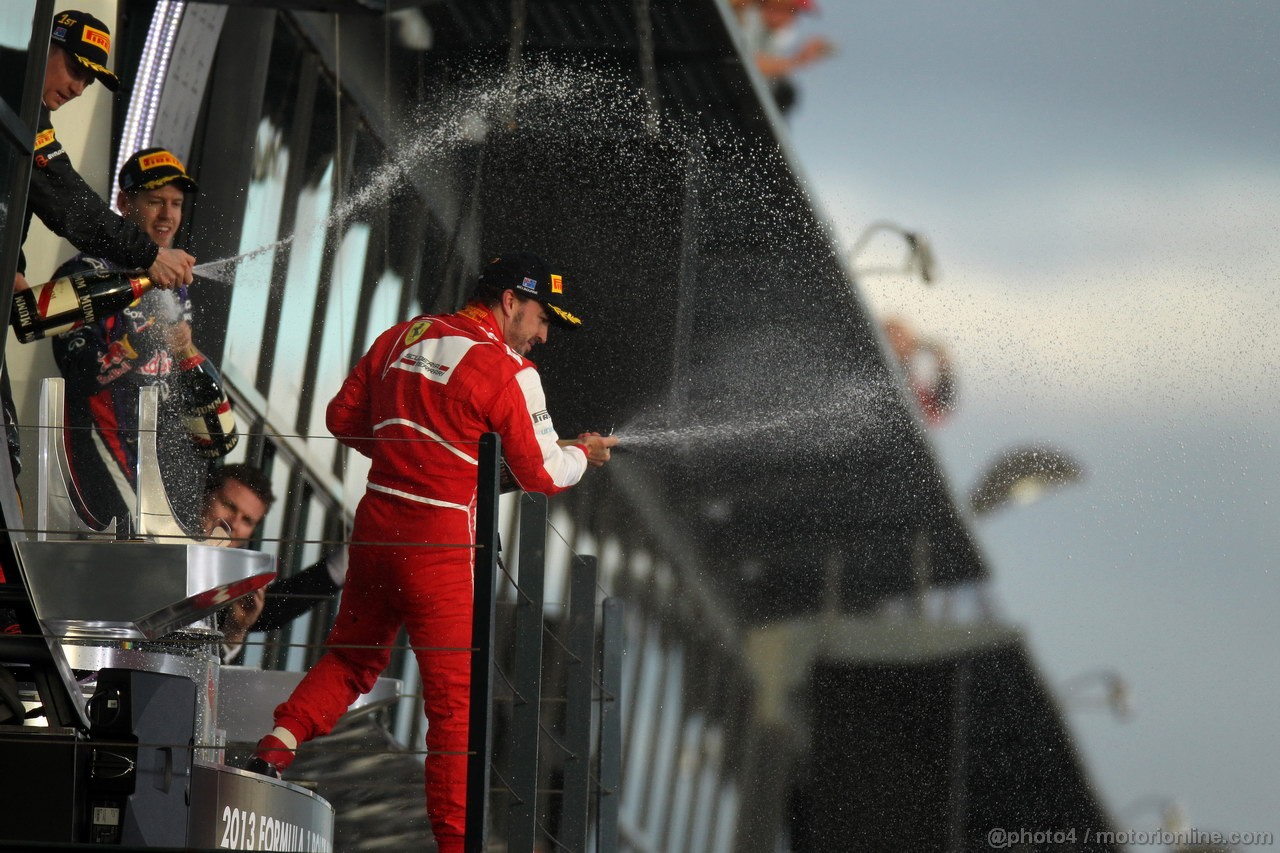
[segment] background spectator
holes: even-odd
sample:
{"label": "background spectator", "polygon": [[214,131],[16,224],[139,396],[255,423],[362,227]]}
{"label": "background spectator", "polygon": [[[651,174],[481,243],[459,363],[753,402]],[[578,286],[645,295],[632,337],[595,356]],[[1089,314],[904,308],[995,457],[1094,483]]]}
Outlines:
{"label": "background spectator", "polygon": [[762,75],[767,79],[779,109],[786,114],[798,101],[798,93],[791,78],[794,73],[834,53],[834,45],[824,37],[814,35],[800,42],[795,31],[796,18],[802,14],[816,14],[817,8],[814,0],[734,0],[733,4],[749,48]]}
{"label": "background spectator", "polygon": [[[279,580],[240,599],[221,613],[219,623],[224,635],[221,655],[223,663],[237,665],[243,662],[246,636],[251,631],[270,631],[282,627],[336,594],[344,583],[347,564],[347,552],[345,544],[303,571]],[[205,536],[220,528],[228,534],[232,547],[248,548],[258,526],[276,500],[269,480],[263,472],[248,465],[234,464],[217,468],[212,474],[205,496],[203,519]]]}
{"label": "background spectator", "polygon": [[914,394],[927,424],[933,426],[940,424],[953,408],[955,400],[955,382],[953,366],[946,350],[939,342],[917,335],[906,321],[898,317],[890,317],[882,323],[887,341],[904,370],[909,386]]}

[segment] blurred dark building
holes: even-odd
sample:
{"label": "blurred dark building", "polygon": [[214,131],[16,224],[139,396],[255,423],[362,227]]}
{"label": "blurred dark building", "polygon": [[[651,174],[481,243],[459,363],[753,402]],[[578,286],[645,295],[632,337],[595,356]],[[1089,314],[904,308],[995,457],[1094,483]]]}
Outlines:
{"label": "blurred dark building", "polygon": [[[605,591],[627,601],[621,832],[624,849],[637,851],[984,850],[990,828],[1108,827],[1108,819],[1019,634],[983,607],[987,568],[900,377],[826,223],[814,209],[776,106],[739,42],[727,4],[712,0],[451,0],[169,4],[124,0],[119,4],[117,65],[126,86],[115,113],[113,161],[148,143],[176,151],[205,191],[189,218],[187,244],[202,262],[251,254],[237,264],[204,271],[196,333],[232,385],[249,440],[233,456],[268,467],[281,500],[262,535],[286,575],[312,563],[355,505],[365,473],[323,430],[323,409],[354,361],[382,329],[415,313],[455,307],[486,256],[508,247],[531,248],[558,262],[587,326],[536,353],[560,433],[617,429],[623,448],[609,470],[553,502],[549,590],[562,589],[570,552],[599,554]],[[314,658],[333,610],[322,608],[254,648],[250,663],[303,670]],[[348,826],[350,849],[387,849],[385,812],[370,809]],[[390,734],[404,747],[421,743],[421,710],[407,699],[390,716]],[[389,674],[417,683],[412,656],[399,653]],[[417,781],[392,802],[421,807]],[[5,157],[28,157],[14,141]]]}

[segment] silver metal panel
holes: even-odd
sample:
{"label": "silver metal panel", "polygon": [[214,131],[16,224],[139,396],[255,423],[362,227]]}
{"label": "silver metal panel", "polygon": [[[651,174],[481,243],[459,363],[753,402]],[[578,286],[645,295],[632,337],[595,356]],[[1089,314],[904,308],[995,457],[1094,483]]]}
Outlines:
{"label": "silver metal panel", "polygon": [[[219,756],[223,744],[219,731],[218,712],[220,673],[220,660],[216,651],[220,635],[211,639],[201,635],[176,634],[167,641],[143,643],[126,642],[114,645],[101,645],[72,640],[64,643],[62,648],[71,667],[78,670],[95,672],[107,668],[137,670],[181,676],[194,682],[197,688],[195,735],[197,742],[195,757],[212,762]],[[82,682],[86,699],[91,696],[96,683],[96,679]]]}
{"label": "silver metal panel", "polygon": [[275,577],[273,556],[248,550],[192,544],[164,544],[132,541],[94,542],[18,542],[37,615],[49,634],[59,637],[138,639],[155,639],[209,616],[230,602],[270,583]]}
{"label": "silver metal panel", "polygon": [[188,846],[202,849],[269,850],[307,851],[311,853],[329,853],[333,848],[333,808],[325,799],[299,786],[222,765],[198,761],[192,766],[190,819],[188,829]]}
{"label": "silver metal panel", "polygon": [[70,468],[63,439],[63,420],[65,393],[65,381],[60,378],[48,378],[41,382],[38,451],[37,538],[42,541],[54,538],[97,536],[110,539],[115,536],[115,519],[111,520],[101,531],[96,531],[82,520],[71,497],[71,491],[75,488],[73,479],[69,476]]}
{"label": "silver metal panel", "polygon": [[[221,668],[219,725],[226,733],[227,743],[254,743],[271,729],[274,708],[286,699],[306,673],[278,671],[266,671],[245,667],[225,666]],[[398,679],[383,677],[378,679],[371,691],[355,700],[347,713],[388,705],[397,701],[403,691],[403,682]]]}
{"label": "silver metal panel", "polygon": [[[115,539],[117,527],[115,518],[99,530],[87,523],[77,508],[85,505],[76,491],[63,439],[64,432],[65,382],[60,377],[42,380],[41,388],[36,539],[47,540]],[[137,487],[130,506],[129,529],[136,538],[156,539],[173,544],[198,541],[217,545],[224,537],[204,539],[201,531],[186,531],[174,514],[161,476],[157,444],[158,409],[158,387],[149,386],[140,389],[138,404],[138,458],[135,478]]]}
{"label": "silver metal panel", "polygon": [[158,386],[141,387],[139,394],[138,451],[136,478],[137,489],[134,524],[137,537],[153,538],[176,543],[193,538],[190,532],[184,529],[173,512],[161,475],[157,443],[158,429]]}

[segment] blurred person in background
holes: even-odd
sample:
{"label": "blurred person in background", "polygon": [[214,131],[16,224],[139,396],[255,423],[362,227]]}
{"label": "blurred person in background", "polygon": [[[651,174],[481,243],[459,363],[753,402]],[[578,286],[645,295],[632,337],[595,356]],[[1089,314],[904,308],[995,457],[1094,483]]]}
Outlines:
{"label": "blurred person in background", "polygon": [[818,35],[800,41],[795,32],[797,18],[803,14],[817,14],[816,0],[733,0],[732,4],[741,26],[744,37],[760,72],[766,79],[780,111],[787,114],[798,102],[798,91],[792,79],[793,74],[832,54],[835,48],[832,42]]}
{"label": "blurred person in background", "polygon": [[915,397],[927,425],[936,426],[942,423],[954,407],[956,395],[955,372],[946,348],[938,341],[918,335],[904,319],[895,316],[885,319],[882,325],[886,339],[904,372],[910,389]]}

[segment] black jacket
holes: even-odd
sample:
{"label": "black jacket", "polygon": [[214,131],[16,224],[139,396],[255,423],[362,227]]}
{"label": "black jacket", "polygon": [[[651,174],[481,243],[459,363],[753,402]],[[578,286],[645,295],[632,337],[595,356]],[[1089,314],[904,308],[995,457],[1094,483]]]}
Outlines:
{"label": "black jacket", "polygon": [[250,630],[264,632],[278,629],[334,596],[341,588],[332,581],[326,558],[321,560],[299,573],[276,581],[268,586],[263,610]]}
{"label": "black jacket", "polygon": [[[332,598],[341,588],[333,582],[329,571],[327,559],[322,559],[303,571],[288,577],[277,580],[267,587],[264,607],[250,632],[264,632],[278,629],[312,609],[325,600]],[[223,659],[223,664],[242,665],[245,655],[246,646],[242,645],[232,657]]]}
{"label": "black jacket", "polygon": [[[154,263],[160,248],[141,230],[132,223],[116,214],[79,175],[56,137],[48,109],[42,105],[21,238],[25,241],[33,213],[53,232],[66,239],[82,252],[107,259],[126,269],[147,269]],[[20,254],[19,271],[25,273],[26,258]]]}

